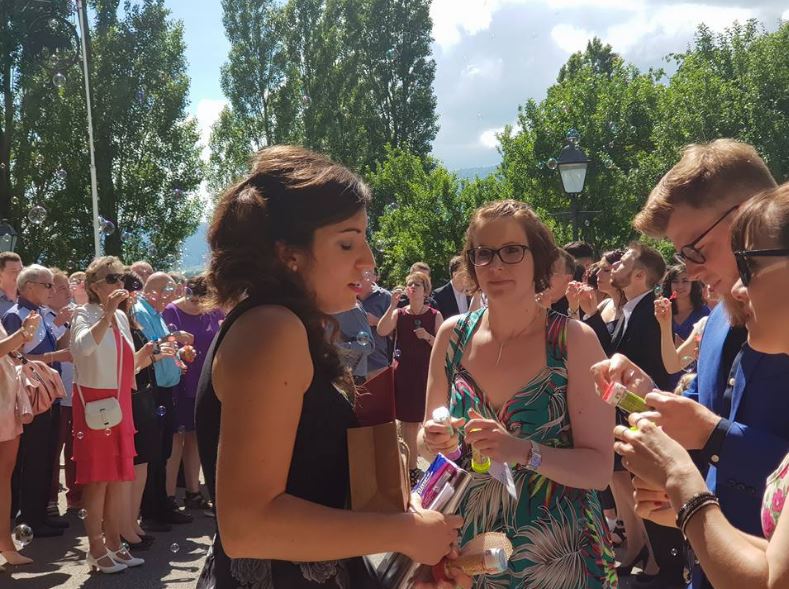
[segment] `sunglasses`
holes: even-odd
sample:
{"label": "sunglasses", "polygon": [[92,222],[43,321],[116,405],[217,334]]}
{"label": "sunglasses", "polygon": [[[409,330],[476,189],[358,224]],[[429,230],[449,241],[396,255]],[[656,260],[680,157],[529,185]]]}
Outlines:
{"label": "sunglasses", "polygon": [[484,247],[479,247],[468,250],[467,256],[471,264],[478,267],[490,265],[496,255],[503,263],[508,264],[515,264],[519,263],[524,259],[526,251],[530,250],[530,246],[511,244],[495,249]]}
{"label": "sunglasses", "polygon": [[105,282],[108,284],[115,284],[119,282],[123,279],[124,275],[121,273],[109,273],[103,279],[99,280]]}
{"label": "sunglasses", "polygon": [[739,204],[729,209],[707,229],[692,242],[682,247],[679,252],[674,255],[675,260],[682,264],[686,264],[689,261],[696,264],[704,264],[706,261],[706,256],[696,247],[700,242],[732,212],[739,208]]}
{"label": "sunglasses", "polygon": [[744,286],[748,287],[753,278],[755,271],[752,260],[753,258],[762,257],[789,257],[789,249],[766,249],[764,250],[743,250],[734,252],[741,281]]}

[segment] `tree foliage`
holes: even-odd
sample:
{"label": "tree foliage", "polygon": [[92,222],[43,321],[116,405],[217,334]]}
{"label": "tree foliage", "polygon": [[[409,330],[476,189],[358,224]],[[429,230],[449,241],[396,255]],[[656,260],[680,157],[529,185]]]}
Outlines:
{"label": "tree foliage", "polygon": [[431,24],[428,0],[290,0],[284,3],[271,0],[223,0],[225,32],[233,48],[222,71],[222,84],[230,104],[212,130],[209,181],[214,193],[247,169],[250,154],[264,146],[282,142],[300,144],[325,153],[355,169],[372,169],[383,156],[387,145],[406,149],[426,158],[437,131],[433,85],[435,63],[431,56]]}
{"label": "tree foliage", "polygon": [[[196,121],[186,118],[188,84],[181,24],[172,22],[162,0],[146,0],[120,7],[117,0],[94,2],[89,38],[98,189],[100,214],[118,228],[104,239],[104,250],[128,260],[144,256],[159,266],[174,264],[181,241],[194,231],[203,208],[198,198],[188,194],[196,189],[201,177]],[[0,177],[0,201],[3,213],[21,235],[17,249],[27,262],[37,260],[71,269],[83,267],[93,255],[92,217],[84,83],[76,57],[75,14],[68,12],[67,3],[3,2],[5,26],[18,34],[1,38],[13,48],[0,55],[3,121],[0,131],[0,161],[8,177]],[[38,226],[27,220],[28,211],[37,204],[48,210],[46,221]],[[62,88],[53,87],[52,78],[57,70],[66,77]],[[37,35],[25,34],[34,26]]]}

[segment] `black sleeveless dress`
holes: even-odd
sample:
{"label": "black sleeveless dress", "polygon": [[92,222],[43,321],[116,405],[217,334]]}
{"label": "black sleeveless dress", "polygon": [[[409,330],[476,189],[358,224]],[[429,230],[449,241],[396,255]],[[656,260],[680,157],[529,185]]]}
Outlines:
{"label": "black sleeveless dress", "polygon": [[[330,379],[316,371],[313,380],[304,396],[286,489],[287,494],[333,508],[346,508],[349,503],[349,474],[346,430],[357,423],[351,404],[343,394],[334,387]],[[323,562],[301,563],[275,560],[231,559],[224,552],[220,535],[217,530],[202,572],[197,582],[197,589],[376,589],[380,587],[371,566],[362,558]],[[221,405],[214,392],[211,376],[214,355],[228,329],[247,310],[265,303],[248,299],[241,303],[228,315],[208,352],[198,387],[196,402],[196,428],[199,452],[211,499],[215,501],[216,466],[220,429]]]}

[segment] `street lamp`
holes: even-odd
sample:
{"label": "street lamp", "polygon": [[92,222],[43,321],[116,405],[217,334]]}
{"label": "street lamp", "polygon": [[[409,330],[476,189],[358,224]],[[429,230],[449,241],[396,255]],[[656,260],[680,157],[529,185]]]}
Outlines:
{"label": "street lamp", "polygon": [[574,128],[567,133],[567,142],[556,161],[559,170],[564,191],[571,197],[571,214],[573,229],[573,239],[577,241],[579,234],[579,219],[578,198],[583,189],[587,171],[590,161],[578,146],[580,135]]}
{"label": "street lamp", "polygon": [[10,225],[6,219],[3,219],[0,223],[0,251],[14,251],[17,240],[17,234],[14,228]]}

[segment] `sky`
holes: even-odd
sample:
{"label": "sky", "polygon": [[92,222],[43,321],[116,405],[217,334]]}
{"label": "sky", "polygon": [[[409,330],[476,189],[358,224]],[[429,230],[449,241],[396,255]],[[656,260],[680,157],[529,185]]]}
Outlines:
{"label": "sky", "polygon": [[[686,50],[701,22],[716,31],[722,31],[736,20],[758,19],[770,30],[775,30],[780,19],[789,20],[789,0],[711,0],[696,3],[665,0],[433,0],[431,15],[433,22],[433,56],[437,63],[435,85],[440,129],[433,146],[433,154],[451,170],[494,165],[499,162],[496,134],[516,120],[518,106],[530,98],[542,100],[549,86],[555,82],[559,69],[573,52],[584,49],[588,40],[597,35],[624,58],[641,69],[667,66],[663,58],[669,53]],[[226,102],[220,86],[220,68],[227,57],[229,45],[224,35],[220,0],[165,0],[174,18],[183,21],[191,81],[190,110],[199,122],[203,139],[207,141],[211,126]]]}

